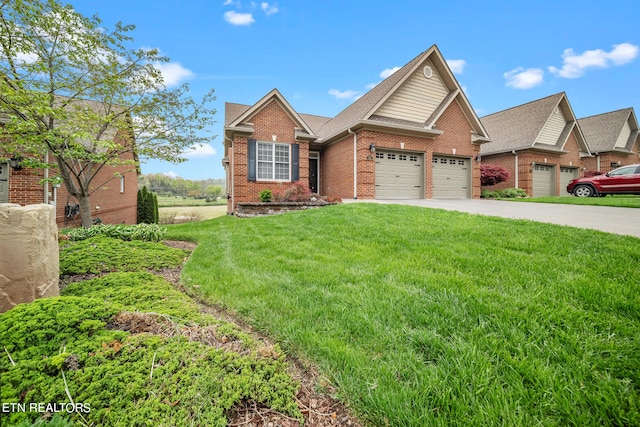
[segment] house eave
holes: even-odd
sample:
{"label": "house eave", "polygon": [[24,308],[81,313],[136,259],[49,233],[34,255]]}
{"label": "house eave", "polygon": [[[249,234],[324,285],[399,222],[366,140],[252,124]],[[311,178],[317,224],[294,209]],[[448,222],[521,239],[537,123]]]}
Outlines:
{"label": "house eave", "polygon": [[423,128],[399,124],[388,123],[384,123],[374,120],[360,120],[345,128],[327,137],[316,140],[316,142],[324,144],[329,144],[349,134],[349,130],[353,131],[368,130],[378,131],[406,136],[414,136],[432,139],[444,133],[442,130],[430,128]]}

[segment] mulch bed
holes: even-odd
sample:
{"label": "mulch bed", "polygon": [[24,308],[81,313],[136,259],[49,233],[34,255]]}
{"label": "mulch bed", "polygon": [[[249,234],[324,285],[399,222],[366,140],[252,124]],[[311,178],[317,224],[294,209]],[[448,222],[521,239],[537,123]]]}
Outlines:
{"label": "mulch bed", "polygon": [[[309,364],[289,357],[288,361],[291,367],[291,376],[301,384],[296,398],[299,408],[304,417],[304,426],[317,427],[340,426],[349,426],[360,427],[361,425],[343,403],[332,397],[336,392],[327,381],[323,379],[316,369]],[[213,346],[226,348],[232,351],[241,352],[240,344],[235,342],[227,342],[216,335],[216,331],[210,327],[175,328],[162,321],[161,315],[152,315],[137,313],[120,313],[110,326],[136,333],[148,332],[165,336],[184,335],[191,339]],[[235,406],[230,413],[228,426],[259,427],[297,427],[301,424],[296,420],[275,411],[255,401],[247,400]],[[221,308],[205,304],[199,300],[180,283],[181,268],[166,269],[151,272],[162,277],[182,291],[198,301],[202,312],[235,325],[261,342],[265,351],[274,346],[271,340],[255,331],[251,326]],[[62,277],[60,283],[61,290],[69,283],[85,280],[101,276],[94,274],[84,274]],[[166,246],[194,251],[196,244],[183,241],[163,241]],[[320,393],[319,388],[325,391]]]}

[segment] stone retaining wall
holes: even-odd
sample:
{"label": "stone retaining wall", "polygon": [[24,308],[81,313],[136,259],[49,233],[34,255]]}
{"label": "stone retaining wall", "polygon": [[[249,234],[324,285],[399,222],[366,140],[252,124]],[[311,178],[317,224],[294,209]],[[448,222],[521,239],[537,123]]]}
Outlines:
{"label": "stone retaining wall", "polygon": [[56,214],[53,206],[44,204],[22,206],[15,204],[0,204],[0,313],[7,311],[19,303],[27,303],[39,298],[59,295],[59,270],[58,229],[56,223]]}
{"label": "stone retaining wall", "polygon": [[317,208],[337,204],[331,202],[317,201],[315,202],[254,202],[238,203],[236,206],[236,210],[235,215],[242,218],[278,214],[302,210]]}

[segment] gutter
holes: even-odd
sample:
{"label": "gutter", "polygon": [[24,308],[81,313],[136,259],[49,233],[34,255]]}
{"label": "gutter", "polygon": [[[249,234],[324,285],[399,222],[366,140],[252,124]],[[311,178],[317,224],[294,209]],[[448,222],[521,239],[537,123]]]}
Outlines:
{"label": "gutter", "polygon": [[348,133],[353,135],[353,145],[354,157],[353,162],[354,166],[353,191],[353,198],[357,200],[357,134],[350,129],[352,128],[348,128],[347,131]]}

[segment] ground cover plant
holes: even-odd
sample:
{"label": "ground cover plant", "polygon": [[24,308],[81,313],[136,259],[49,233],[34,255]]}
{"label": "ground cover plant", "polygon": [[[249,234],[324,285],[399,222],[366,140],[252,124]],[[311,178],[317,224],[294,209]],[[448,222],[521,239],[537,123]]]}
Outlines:
{"label": "ground cover plant", "polygon": [[[65,402],[65,417],[58,414],[48,423],[43,422],[38,411],[15,411],[0,414],[0,425],[46,425],[64,427],[72,425],[102,425],[109,426],[164,425],[182,426],[199,425],[226,426],[235,410],[251,401],[293,421],[303,420],[296,395],[300,385],[289,374],[289,365],[279,347],[254,339],[232,324],[201,313],[197,304],[165,279],[145,271],[149,267],[147,255],[158,259],[167,254],[178,255],[164,258],[161,264],[174,269],[183,263],[186,252],[155,243],[122,240],[101,235],[79,241],[62,241],[61,259],[63,263],[69,258],[83,260],[81,269],[103,273],[115,270],[120,271],[91,279],[68,284],[63,288],[61,297],[42,299],[19,305],[0,316],[0,341],[3,355],[0,359],[0,400],[5,404],[25,404],[44,402]],[[107,250],[107,259],[117,252],[128,254],[127,263],[106,264],[101,252]],[[131,266],[136,272],[125,272]],[[69,404],[77,409],[69,411]]]}
{"label": "ground cover plant", "polygon": [[157,243],[138,241],[124,241],[120,239],[100,235],[79,241],[60,241],[60,271],[61,275],[92,273],[97,274],[102,272],[121,271],[144,271],[148,269],[157,270],[172,266],[180,265],[188,255],[187,251],[166,246]]}
{"label": "ground cover plant", "polygon": [[597,197],[585,197],[565,196],[541,197],[518,199],[508,199],[517,202],[562,204],[585,205],[617,207],[634,208],[640,208],[640,196],[628,195],[613,195],[615,196]]}
{"label": "ground cover plant", "polygon": [[640,353],[636,342],[640,325],[640,291],[638,287],[640,247],[636,238],[546,224],[403,206],[368,204],[352,204],[278,216],[243,219],[229,217],[169,227],[170,238],[196,240],[200,244],[183,270],[183,281],[206,299],[236,312],[252,324],[275,338],[286,351],[314,360],[338,388],[340,394],[369,425],[419,426],[484,425],[640,425]]}

